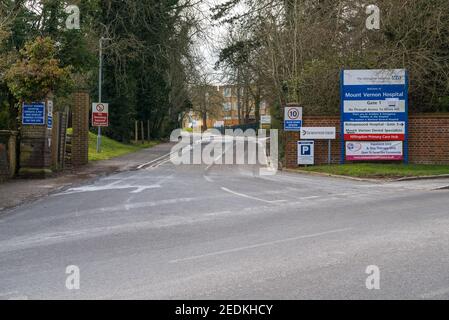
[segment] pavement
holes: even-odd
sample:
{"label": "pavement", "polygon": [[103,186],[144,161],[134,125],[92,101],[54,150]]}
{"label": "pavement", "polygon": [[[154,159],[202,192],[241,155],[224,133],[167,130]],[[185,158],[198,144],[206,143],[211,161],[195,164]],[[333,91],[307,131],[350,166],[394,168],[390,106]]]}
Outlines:
{"label": "pavement", "polygon": [[[168,157],[155,157],[149,153],[135,163],[144,160],[137,170],[119,172],[68,188],[0,214],[0,299],[449,299],[449,190],[440,189],[448,185],[447,179],[419,181],[382,182],[358,181],[283,172],[270,176],[259,176],[260,167],[247,165],[174,165]],[[366,287],[368,266],[374,266],[380,270],[379,290],[370,290]],[[79,270],[79,289],[65,286],[77,276],[68,266]]]}

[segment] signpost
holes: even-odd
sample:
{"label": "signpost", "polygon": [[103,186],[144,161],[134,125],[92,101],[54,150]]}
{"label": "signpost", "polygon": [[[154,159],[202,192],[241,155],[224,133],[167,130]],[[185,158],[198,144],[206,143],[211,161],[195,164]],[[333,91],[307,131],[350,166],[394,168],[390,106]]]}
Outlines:
{"label": "signpost", "polygon": [[[390,70],[344,70],[341,74],[341,125],[343,142],[342,147],[342,164],[345,160],[354,161],[379,160],[391,160],[408,162],[408,75],[405,69],[394,69]],[[363,150],[363,155],[353,154],[352,148]],[[387,149],[387,145],[394,146],[395,151],[393,156]],[[392,142],[390,143],[383,146],[374,142]],[[398,147],[402,147],[402,152],[397,152]],[[363,142],[358,144],[346,142]]]}
{"label": "signpost", "polygon": [[23,103],[22,112],[22,124],[25,125],[45,125],[45,102],[36,102],[38,103],[24,104]]}
{"label": "signpost", "polygon": [[[99,40],[99,89],[98,87],[99,95],[99,104],[101,104],[106,108],[103,110],[107,110],[106,114],[107,112],[108,114],[108,105],[106,104],[102,104],[102,87],[103,74],[102,70],[103,66],[103,41],[107,41],[112,39],[108,38],[101,37]],[[101,127],[104,126],[108,126],[108,121],[106,125],[98,125],[97,146],[97,153],[101,153]],[[107,116],[107,121],[109,120]],[[104,122],[104,117],[103,119],[103,124]],[[95,109],[91,110],[94,111]],[[95,126],[95,124],[92,125]]]}
{"label": "signpost", "polygon": [[318,140],[335,140],[336,138],[336,128],[334,127],[302,127],[301,130],[301,139]]}
{"label": "signpost", "polygon": [[302,126],[303,120],[303,109],[304,108],[295,106],[296,107],[287,106],[289,107],[285,107],[284,124],[284,131],[300,131]]}
{"label": "signpost", "polygon": [[261,116],[261,120],[260,121],[262,130],[263,129],[271,129],[272,119],[273,118],[269,115],[264,115],[266,116]]}
{"label": "signpost", "polygon": [[92,126],[101,127],[108,127],[109,123],[109,119],[108,104],[106,103],[93,103],[92,106]]}
{"label": "signpost", "polygon": [[328,164],[330,165],[332,161],[332,140],[336,140],[336,128],[334,127],[302,127],[301,130],[301,139],[318,140],[328,140]]}
{"label": "signpost", "polygon": [[314,165],[314,141],[298,141],[298,165]]}

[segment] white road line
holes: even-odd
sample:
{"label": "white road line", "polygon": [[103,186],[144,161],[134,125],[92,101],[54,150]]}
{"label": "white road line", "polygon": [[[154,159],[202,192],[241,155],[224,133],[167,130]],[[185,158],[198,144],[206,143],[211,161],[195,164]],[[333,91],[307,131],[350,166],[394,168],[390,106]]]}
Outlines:
{"label": "white road line", "polygon": [[261,243],[253,245],[247,246],[226,250],[219,251],[206,254],[200,255],[179,259],[172,260],[168,263],[176,263],[190,261],[209,257],[221,255],[243,251],[253,249],[285,243],[292,242],[304,239],[312,238],[331,234],[344,232],[352,230],[352,228],[346,228],[342,229],[333,230],[325,232],[318,233],[296,237],[273,241]]}
{"label": "white road line", "polygon": [[320,196],[310,196],[308,197],[303,197],[299,199],[301,200],[311,200],[320,198]]}
{"label": "white road line", "polygon": [[262,199],[248,195],[241,193],[236,192],[231,190],[224,187],[221,188],[221,189],[226,192],[242,197],[254,200],[259,201],[266,203],[276,203],[287,202],[287,200],[277,200],[271,201]]}
{"label": "white road line", "polygon": [[88,186],[68,189],[67,191],[60,193],[52,195],[52,197],[82,193],[95,192],[114,190],[137,189],[130,193],[139,193],[146,190],[151,189],[158,189],[162,187],[159,185],[151,185],[147,186],[137,185],[116,185],[122,181],[117,181],[116,183],[110,184],[103,186]]}
{"label": "white road line", "polygon": [[234,213],[231,211],[220,211],[222,212],[217,212],[204,214],[205,217],[214,217],[218,216],[227,215]]}
{"label": "white road line", "polygon": [[174,153],[170,153],[166,154],[158,158],[151,161],[138,166],[137,169],[139,169],[139,170],[146,166],[147,166],[156,162],[164,158],[172,155]]}
{"label": "white road line", "polygon": [[213,179],[206,175],[203,176],[206,181],[210,183],[214,183]]}

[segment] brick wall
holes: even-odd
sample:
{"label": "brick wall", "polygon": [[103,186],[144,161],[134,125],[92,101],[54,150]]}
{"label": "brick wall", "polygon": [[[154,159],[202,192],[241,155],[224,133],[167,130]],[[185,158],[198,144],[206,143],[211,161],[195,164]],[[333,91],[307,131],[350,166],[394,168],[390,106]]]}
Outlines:
{"label": "brick wall", "polygon": [[74,167],[85,165],[88,163],[88,146],[89,120],[90,98],[89,93],[82,91],[73,94],[74,104],[72,111],[72,122],[73,132],[71,146],[71,162]]}
{"label": "brick wall", "polygon": [[433,115],[414,115],[409,117],[409,146],[410,162],[420,164],[449,164],[449,114],[437,114]]}
{"label": "brick wall", "polygon": [[[449,114],[418,114],[409,116],[409,153],[410,163],[417,164],[449,164]],[[337,127],[337,140],[332,142],[332,163],[336,164],[340,162],[341,143],[340,132],[340,116],[304,116],[304,127]],[[289,168],[297,167],[297,143],[300,137],[299,132],[285,132],[285,144],[286,148],[285,156],[286,166]],[[326,141],[317,140],[315,143],[315,160],[317,165],[323,164],[327,164],[328,145]]]}
{"label": "brick wall", "polygon": [[[340,117],[326,117],[308,116],[303,118],[303,127],[337,127],[337,140],[331,141],[331,162],[336,165],[340,160]],[[287,167],[292,168],[297,167],[298,159],[297,143],[300,139],[300,135],[299,132],[285,132],[286,140],[286,163]],[[328,164],[328,141],[316,140],[315,143],[315,158],[316,164]]]}

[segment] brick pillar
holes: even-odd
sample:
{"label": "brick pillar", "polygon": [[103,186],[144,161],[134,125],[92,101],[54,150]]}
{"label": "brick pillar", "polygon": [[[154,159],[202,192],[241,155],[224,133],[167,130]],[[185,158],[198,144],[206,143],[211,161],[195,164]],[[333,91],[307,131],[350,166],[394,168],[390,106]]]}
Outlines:
{"label": "brick pillar", "polygon": [[72,125],[73,129],[72,144],[72,166],[77,167],[85,165],[88,163],[88,157],[89,121],[89,117],[90,97],[87,91],[80,91],[73,94],[74,104],[72,112]]}
{"label": "brick pillar", "polygon": [[285,135],[285,157],[286,167],[289,168],[297,168],[298,166],[298,141],[300,140],[300,136],[299,132],[291,132],[289,131],[284,133]]}
{"label": "brick pillar", "polygon": [[43,177],[52,174],[52,158],[51,154],[52,134],[52,130],[47,128],[48,123],[49,103],[53,99],[47,99],[45,102],[44,119],[44,124],[38,125],[22,125],[20,132],[21,139],[20,140],[20,166],[19,175],[26,177]]}
{"label": "brick pillar", "polygon": [[17,132],[11,131],[0,130],[0,182],[7,179],[13,177],[16,171],[16,162],[17,152],[16,148]]}
{"label": "brick pillar", "polygon": [[[290,131],[284,131],[284,135],[285,165],[288,168],[298,168],[298,142],[300,139],[300,132]],[[300,105],[296,103],[290,103],[282,108],[282,114],[284,118],[285,111],[284,113],[285,107],[296,107]]]}
{"label": "brick pillar", "polygon": [[8,145],[9,145],[8,150],[9,167],[10,171],[10,177],[12,177],[16,174],[17,166],[17,159],[18,155],[17,152],[17,140],[18,132],[14,131],[11,131],[11,136],[10,134]]}

